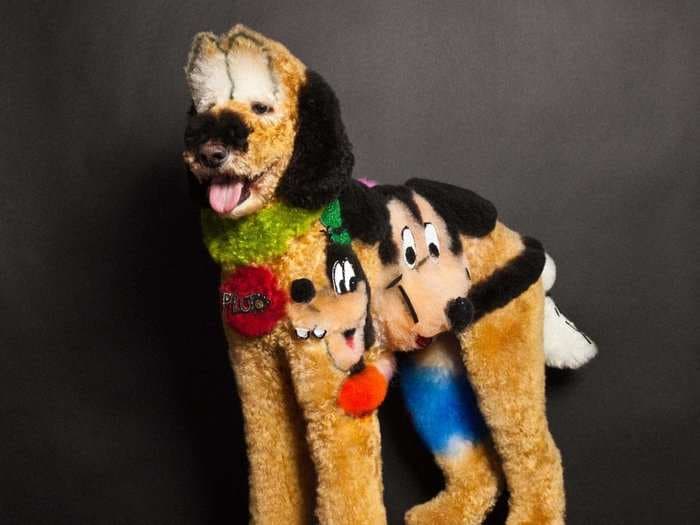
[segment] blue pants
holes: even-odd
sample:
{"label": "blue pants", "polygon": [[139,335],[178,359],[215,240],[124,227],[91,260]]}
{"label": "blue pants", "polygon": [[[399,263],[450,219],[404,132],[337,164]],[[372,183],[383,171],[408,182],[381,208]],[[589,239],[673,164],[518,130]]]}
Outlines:
{"label": "blue pants", "polygon": [[478,443],[486,433],[487,429],[477,404],[475,395],[464,371],[434,366],[421,366],[409,355],[400,364],[399,380],[406,404],[419,435],[434,454],[449,454],[454,446],[467,442],[474,444]]}

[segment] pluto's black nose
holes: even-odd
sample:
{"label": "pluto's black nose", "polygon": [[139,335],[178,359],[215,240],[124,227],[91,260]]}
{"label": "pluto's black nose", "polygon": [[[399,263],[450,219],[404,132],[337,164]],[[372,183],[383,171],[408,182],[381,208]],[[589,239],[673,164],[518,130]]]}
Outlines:
{"label": "pluto's black nose", "polygon": [[223,164],[228,156],[228,150],[224,145],[217,143],[206,142],[199,147],[197,154],[199,161],[206,166],[212,168],[216,168]]}
{"label": "pluto's black nose", "polygon": [[185,144],[188,149],[196,154],[200,162],[210,167],[217,167],[222,165],[231,150],[240,153],[246,152],[248,147],[248,137],[252,131],[245,123],[238,114],[230,111],[223,111],[217,115],[207,112],[199,114],[191,114],[185,132]]}

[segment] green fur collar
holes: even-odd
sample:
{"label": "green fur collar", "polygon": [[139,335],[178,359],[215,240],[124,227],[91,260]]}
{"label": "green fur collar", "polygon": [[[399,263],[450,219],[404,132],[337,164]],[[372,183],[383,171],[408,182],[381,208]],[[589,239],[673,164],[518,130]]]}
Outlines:
{"label": "green fur collar", "polygon": [[222,218],[210,209],[203,210],[201,218],[204,242],[213,260],[228,270],[240,265],[259,264],[270,260],[285,253],[290,242],[296,237],[306,232],[321,215],[321,210],[307,210],[279,203],[274,203],[255,214],[238,220]]}

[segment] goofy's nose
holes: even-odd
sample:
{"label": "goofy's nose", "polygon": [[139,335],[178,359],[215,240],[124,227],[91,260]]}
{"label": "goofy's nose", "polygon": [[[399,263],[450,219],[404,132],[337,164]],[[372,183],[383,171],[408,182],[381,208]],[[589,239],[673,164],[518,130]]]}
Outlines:
{"label": "goofy's nose", "polygon": [[198,150],[198,157],[201,163],[210,168],[217,168],[223,164],[228,156],[228,151],[226,147],[219,143],[214,143],[208,142],[201,145]]}

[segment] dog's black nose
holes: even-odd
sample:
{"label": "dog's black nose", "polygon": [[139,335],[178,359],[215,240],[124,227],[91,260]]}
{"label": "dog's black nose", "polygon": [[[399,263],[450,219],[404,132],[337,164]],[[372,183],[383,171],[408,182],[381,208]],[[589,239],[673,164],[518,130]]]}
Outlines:
{"label": "dog's black nose", "polygon": [[221,166],[228,156],[228,150],[224,145],[216,143],[211,143],[207,142],[199,147],[198,153],[198,157],[201,163],[208,167],[213,168]]}

